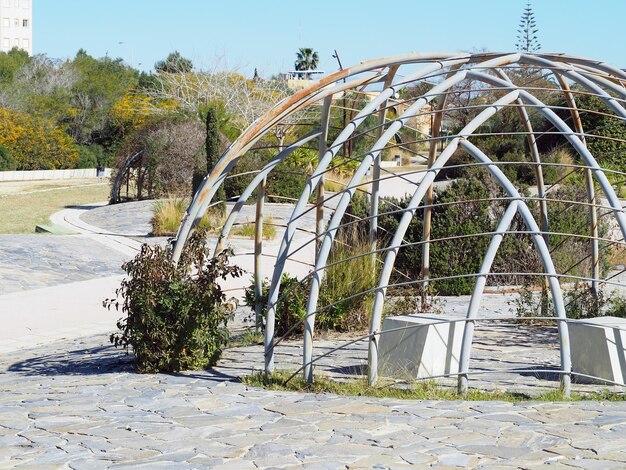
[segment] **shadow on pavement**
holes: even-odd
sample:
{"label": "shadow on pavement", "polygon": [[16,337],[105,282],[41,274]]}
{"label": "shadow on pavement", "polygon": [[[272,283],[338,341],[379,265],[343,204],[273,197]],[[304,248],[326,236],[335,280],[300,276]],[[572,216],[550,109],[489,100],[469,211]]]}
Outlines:
{"label": "shadow on pavement", "polygon": [[[66,352],[58,352],[34,357],[11,364],[6,371],[31,376],[83,376],[116,373],[135,373],[132,355],[127,355],[123,350],[117,349],[111,345],[77,349]],[[225,381],[238,381],[238,377],[215,370],[206,370],[204,371],[192,371],[168,374],[152,374],[155,375],[167,375],[172,377],[207,380],[220,382]]]}
{"label": "shadow on pavement", "polygon": [[79,349],[66,352],[57,352],[31,358],[15,363],[8,367],[8,372],[15,372],[27,375],[89,375],[120,372],[133,372],[132,356],[126,355],[123,351],[117,350],[112,346],[100,346],[91,348]]}

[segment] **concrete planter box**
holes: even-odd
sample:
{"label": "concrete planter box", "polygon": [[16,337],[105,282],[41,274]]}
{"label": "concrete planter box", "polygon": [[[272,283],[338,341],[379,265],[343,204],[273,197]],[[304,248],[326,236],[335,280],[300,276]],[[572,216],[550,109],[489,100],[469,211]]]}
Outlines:
{"label": "concrete planter box", "polygon": [[455,317],[440,315],[415,315],[387,317],[384,321],[382,331],[405,327],[411,328],[388,333],[381,334],[379,344],[379,375],[404,379],[415,378],[424,378],[458,372],[461,346],[464,326],[464,322],[448,323],[436,323],[445,320],[451,320]]}
{"label": "concrete planter box", "polygon": [[[584,320],[568,322],[570,338],[573,371],[584,374],[605,379],[625,385],[626,373],[626,319],[608,316]],[[594,381],[588,378],[572,376],[574,380],[581,383],[604,383],[601,381]]]}

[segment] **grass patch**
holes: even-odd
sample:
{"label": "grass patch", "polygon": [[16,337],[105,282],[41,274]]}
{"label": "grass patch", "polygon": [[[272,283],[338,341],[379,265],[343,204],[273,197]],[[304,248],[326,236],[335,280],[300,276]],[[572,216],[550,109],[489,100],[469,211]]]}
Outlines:
{"label": "grass patch", "polygon": [[87,186],[68,188],[67,187],[40,192],[25,194],[14,194],[3,196],[0,200],[0,233],[10,234],[33,233],[37,224],[50,224],[49,216],[72,205],[80,205],[109,200],[110,188],[108,184],[96,184]]}
{"label": "grass patch", "polygon": [[[186,198],[178,198],[174,197],[157,201],[154,206],[154,213],[151,220],[152,230],[152,234],[156,236],[172,236],[176,234],[185,212],[191,201]],[[212,234],[221,227],[225,219],[224,211],[218,205],[217,207],[208,209],[199,223],[199,228],[206,229]]]}
{"label": "grass patch", "polygon": [[[254,239],[255,235],[255,222],[247,222],[240,225],[235,226],[232,230],[232,234],[236,236],[247,237],[245,238]],[[270,240],[275,238],[276,234],[276,229],[274,220],[270,216],[264,220],[262,233],[263,235],[263,239]]]}
{"label": "grass patch", "polygon": [[358,379],[345,382],[334,381],[317,375],[313,384],[306,383],[299,375],[285,383],[292,373],[287,371],[278,371],[266,380],[264,374],[260,372],[241,378],[246,385],[265,388],[269,390],[317,393],[331,393],[339,395],[421,400],[439,400],[498,401],[514,402],[533,401],[545,402],[560,401],[579,401],[583,400],[604,401],[626,401],[626,395],[604,390],[588,394],[572,393],[570,398],[566,398],[561,390],[557,389],[534,397],[525,394],[502,391],[489,391],[470,389],[466,395],[460,395],[452,388],[439,386],[433,381],[420,381],[404,386],[384,385],[373,387],[368,384],[366,379]]}
{"label": "grass patch", "polygon": [[257,331],[253,328],[250,328],[239,334],[230,338],[228,345],[228,347],[238,347],[255,345],[264,344],[264,335],[262,331]]}

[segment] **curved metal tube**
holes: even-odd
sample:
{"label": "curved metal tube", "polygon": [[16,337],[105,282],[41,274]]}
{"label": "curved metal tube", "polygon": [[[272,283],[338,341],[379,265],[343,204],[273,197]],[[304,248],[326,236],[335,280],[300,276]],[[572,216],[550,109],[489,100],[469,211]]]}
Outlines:
{"label": "curved metal tube", "polygon": [[[538,191],[541,224],[542,232],[547,233],[549,230],[547,203],[545,199],[546,195],[543,173],[540,154],[538,149],[533,127],[526,109],[523,105],[523,101],[519,98],[515,103],[519,105],[517,108],[523,126],[527,133],[527,140],[530,150],[532,158],[535,164],[534,168]],[[506,81],[515,86],[506,73],[499,68],[495,71]],[[546,236],[546,243],[548,241]]]}
{"label": "curved metal tube", "polygon": [[288,250],[296,230],[298,220],[315,188],[319,182],[325,170],[336,154],[341,144],[347,140],[367,117],[382,103],[396,92],[402,89],[412,82],[430,73],[448,66],[466,62],[468,59],[459,59],[445,65],[440,62],[423,67],[404,79],[404,83],[397,85],[393,85],[381,92],[377,97],[367,104],[338,136],[328,150],[309,179],[300,197],[295,206],[284,234],[279,251],[270,287],[266,317],[265,342],[265,371],[267,375],[274,371],[272,342],[274,335],[276,303],[278,298],[281,279],[288,253]]}
{"label": "curved metal tube", "polygon": [[307,319],[305,328],[303,360],[305,380],[312,383],[313,377],[311,364],[312,352],[312,340],[315,318],[314,313],[317,307],[322,278],[323,269],[326,264],[336,232],[348,206],[360,183],[369,170],[370,166],[379,156],[384,147],[406,122],[410,118],[439,94],[465,78],[465,72],[459,72],[431,89],[426,95],[419,98],[396,120],[385,131],[376,142],[368,154],[366,154],[343,193],[328,225],[328,229],[321,243],[312,279],[309,297],[307,304]]}
{"label": "curved metal tube", "polygon": [[[589,203],[590,232],[593,238],[591,241],[592,271],[591,275],[595,279],[592,283],[592,288],[595,296],[599,291],[600,265],[599,257],[598,226],[598,221],[595,190],[591,170],[585,168],[584,173],[586,190]],[[586,140],[584,136],[584,130],[576,102],[568,84],[559,73],[556,77],[567,101],[575,130],[579,133],[579,137],[586,147]]]}
{"label": "curved metal tube", "polygon": [[124,177],[130,170],[131,166],[144,154],[144,148],[127,159],[117,175],[113,185],[111,197],[111,203],[119,203],[121,199],[120,193],[121,191],[121,185]]}
{"label": "curved metal tube", "polygon": [[[519,198],[518,209],[526,225],[531,233],[532,238],[538,252],[548,279],[557,318],[566,318],[565,308],[562,293],[555,268],[548,247],[530,210],[517,190],[500,169],[495,165],[487,163],[492,162],[482,151],[468,141],[464,140],[459,144],[478,160],[487,164],[487,169],[498,181],[503,187],[509,196]],[[571,359],[569,335],[569,331],[565,322],[559,322],[558,326],[562,375],[561,382],[565,396],[569,396],[571,391]],[[471,336],[472,330],[467,331],[470,335],[464,346],[471,347]],[[479,297],[475,302],[479,305],[482,294],[482,289],[476,293]],[[467,353],[467,361],[469,361],[469,354]],[[480,281],[476,282],[480,287]]]}
{"label": "curved metal tube", "polygon": [[403,215],[397,227],[393,238],[389,245],[389,250],[386,255],[379,279],[378,288],[375,293],[370,329],[371,338],[369,342],[368,353],[368,370],[369,382],[372,386],[377,382],[378,374],[378,334],[381,326],[383,305],[386,294],[386,289],[400,245],[417,208],[425,195],[429,185],[433,182],[436,176],[458,147],[461,140],[467,138],[476,129],[490,118],[499,110],[517,100],[520,94],[519,90],[514,90],[498,100],[484,110],[462,129],[458,136],[453,138],[428,171],[418,186],[407,206],[406,211]]}
{"label": "curved metal tube", "polygon": [[480,268],[479,275],[476,279],[469,303],[464,330],[461,347],[459,362],[458,393],[465,393],[468,388],[468,379],[467,374],[469,370],[469,364],[475,321],[487,278],[496,255],[505,234],[508,230],[514,217],[518,211],[519,201],[512,201],[505,211],[491,239]]}

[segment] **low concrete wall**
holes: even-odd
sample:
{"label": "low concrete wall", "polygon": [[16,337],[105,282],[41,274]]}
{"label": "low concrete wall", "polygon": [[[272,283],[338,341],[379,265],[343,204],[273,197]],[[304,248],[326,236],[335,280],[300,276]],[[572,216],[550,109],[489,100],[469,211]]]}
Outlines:
{"label": "low concrete wall", "polygon": [[67,179],[95,178],[98,177],[111,177],[111,168],[104,168],[104,175],[98,175],[97,168],[90,168],[88,169],[46,170],[22,171],[0,171],[0,182],[7,181],[19,181],[42,180]]}

